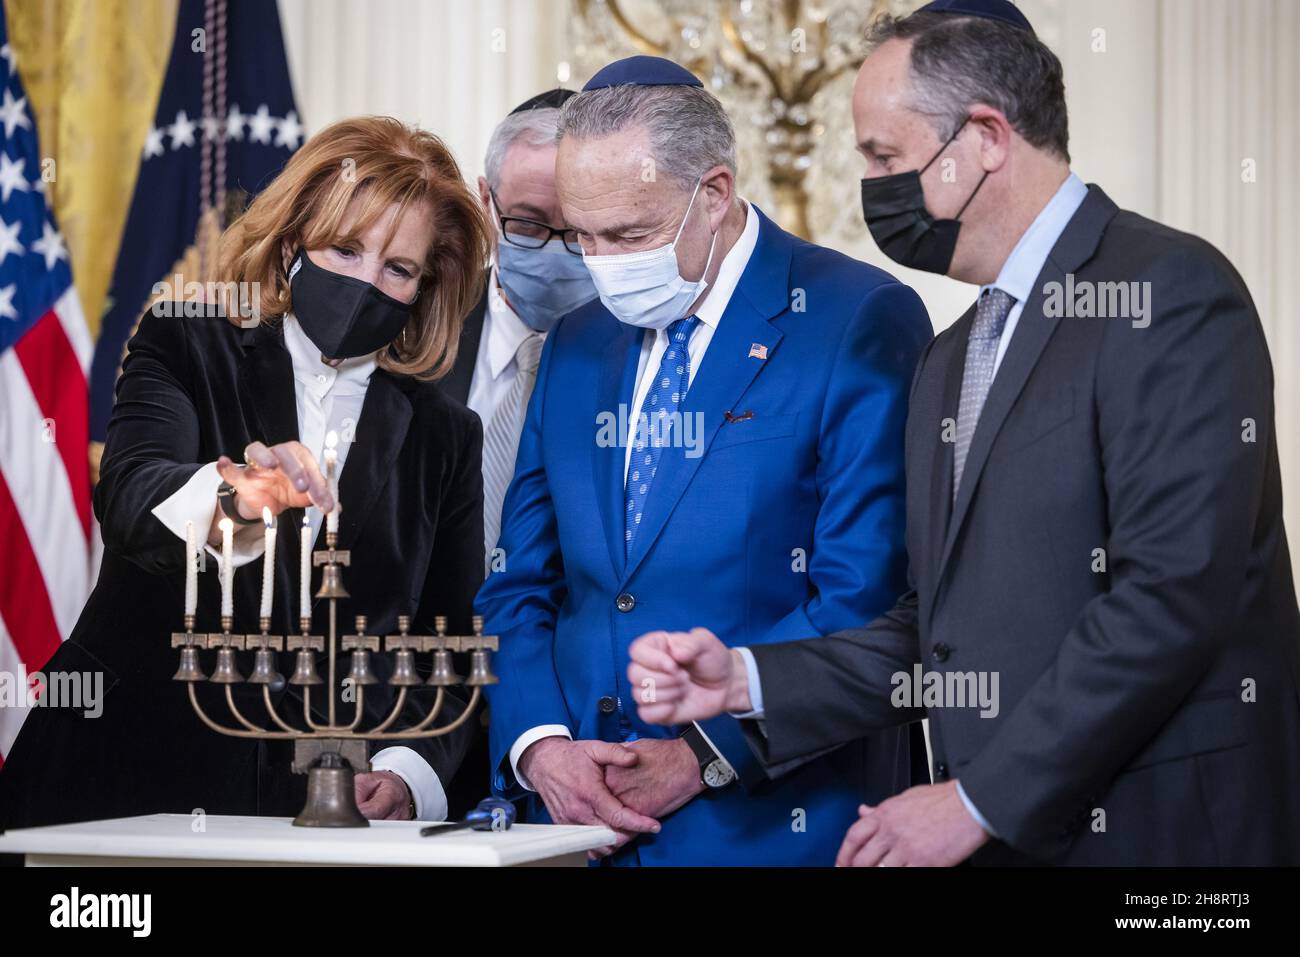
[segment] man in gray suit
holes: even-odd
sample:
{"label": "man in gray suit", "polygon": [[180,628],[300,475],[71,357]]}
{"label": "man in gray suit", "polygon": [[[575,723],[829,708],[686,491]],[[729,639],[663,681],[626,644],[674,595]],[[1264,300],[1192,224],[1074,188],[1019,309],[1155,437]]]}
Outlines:
{"label": "man in gray suit", "polygon": [[846,833],[838,863],[866,865],[1055,862],[1078,864],[1300,864],[1300,621],[1283,523],[1269,353],[1250,295],[1230,263],[1207,243],[1124,210],[1070,172],[1061,64],[1005,0],[938,0],[909,17],[879,23],[855,90],[853,119],[868,171],[862,185],[864,215],[879,246],[899,262],[981,285],[978,302],[924,352],[913,381],[906,437],[907,533],[912,586],[891,611],[864,627],[815,640],[730,650],[705,630],[644,635],[632,646],[630,674],[644,720],[677,724],[728,711],[747,718],[749,742],[773,776],[873,729],[930,716],[934,781],[861,811]]}

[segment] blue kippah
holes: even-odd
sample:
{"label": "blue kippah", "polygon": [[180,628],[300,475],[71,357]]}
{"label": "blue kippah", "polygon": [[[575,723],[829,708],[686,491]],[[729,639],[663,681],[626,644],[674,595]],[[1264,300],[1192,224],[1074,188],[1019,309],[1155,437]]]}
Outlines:
{"label": "blue kippah", "polygon": [[914,12],[934,13],[978,17],[1003,22],[1031,33],[1034,32],[1031,24],[1021,11],[1008,0],[933,0]]}
{"label": "blue kippah", "polygon": [[605,66],[593,76],[583,88],[583,92],[624,85],[654,86],[663,85],[703,86],[703,82],[687,69],[668,59],[646,55],[636,55],[619,60]]}

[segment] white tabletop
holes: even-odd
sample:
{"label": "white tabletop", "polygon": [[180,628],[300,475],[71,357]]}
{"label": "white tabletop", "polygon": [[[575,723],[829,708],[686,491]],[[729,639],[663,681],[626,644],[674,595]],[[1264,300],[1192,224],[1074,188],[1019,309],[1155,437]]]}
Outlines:
{"label": "white tabletop", "polygon": [[293,827],[290,818],[206,815],[201,820],[190,815],[160,814],[15,830],[0,834],[0,852],[47,857],[142,859],[260,863],[356,865],[501,866],[525,864],[583,852],[614,843],[615,834],[604,827],[518,824],[502,832],[464,830],[454,834],[420,838],[417,831],[428,822],[374,821],[366,828],[325,828]]}

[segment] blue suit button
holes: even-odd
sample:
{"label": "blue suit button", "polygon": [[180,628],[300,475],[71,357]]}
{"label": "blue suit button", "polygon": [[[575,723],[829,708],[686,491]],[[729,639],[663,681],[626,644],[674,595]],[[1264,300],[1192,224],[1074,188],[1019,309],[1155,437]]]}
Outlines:
{"label": "blue suit button", "polygon": [[612,714],[616,709],[617,704],[615,698],[610,696],[602,696],[598,702],[598,707],[601,713],[606,714]]}
{"label": "blue suit button", "polygon": [[616,606],[619,611],[624,613],[629,612],[634,608],[636,603],[634,597],[628,593],[620,593],[616,599]]}

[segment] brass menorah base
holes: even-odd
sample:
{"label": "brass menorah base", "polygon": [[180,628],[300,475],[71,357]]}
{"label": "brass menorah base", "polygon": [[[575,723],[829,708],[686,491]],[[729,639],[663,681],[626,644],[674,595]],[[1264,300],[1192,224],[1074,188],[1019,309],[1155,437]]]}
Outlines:
{"label": "brass menorah base", "polygon": [[[337,599],[350,597],[341,581],[341,567],[350,564],[350,552],[336,549],[336,533],[326,531],[326,549],[313,552],[313,566],[323,566],[321,585],[314,597],[329,600],[329,639],[310,634],[311,617],[300,617],[301,635],[269,635],[270,617],[260,618],[260,634],[231,634],[232,617],[223,615],[221,633],[194,633],[194,615],[185,615],[185,631],[171,634],[172,647],[180,649],[180,665],[173,679],[186,682],[192,707],[203,724],[223,735],[253,739],[294,741],[293,772],[307,774],[307,802],[292,824],[307,827],[365,827],[369,824],[356,805],[354,786],[356,773],[369,771],[368,741],[402,742],[446,735],[456,730],[474,714],[484,686],[498,682],[490,667],[490,652],[498,649],[498,637],[482,635],[483,620],[475,615],[472,635],[446,635],[447,619],[435,617],[435,636],[409,634],[410,617],[398,616],[398,634],[383,636],[383,651],[394,653],[394,666],[386,683],[397,689],[396,700],[384,720],[369,730],[360,731],[366,687],[381,682],[370,666],[370,655],[380,651],[381,636],[366,634],[367,617],[356,616],[356,633],[337,640]],[[295,653],[295,668],[287,683],[300,688],[303,708],[301,730],[282,718],[270,694],[287,684],[275,663],[280,652]],[[195,693],[196,683],[203,681],[225,685],[226,704],[239,727],[222,725],[206,714]],[[437,694],[427,715],[411,728],[390,731],[402,711],[411,687],[434,686]],[[261,685],[263,701],[271,727],[260,726],[240,712],[230,686],[244,682]],[[337,658],[339,650],[351,652],[351,668],[344,681],[354,692],[352,720],[344,724],[336,720]],[[315,653],[323,651],[328,652],[328,717],[324,725],[312,718],[311,687],[326,684],[317,673]],[[462,685],[473,690],[462,714],[446,725],[433,727],[449,687]],[[235,651],[255,651],[254,670],[246,680],[238,669]],[[452,652],[468,652],[471,656],[470,674],[463,678],[454,672]],[[416,653],[432,653],[431,677],[422,680],[416,668]],[[202,649],[217,650],[216,666],[210,677],[203,670],[199,654]]]}
{"label": "brass menorah base", "polygon": [[348,744],[361,744],[361,750],[364,755],[364,744],[360,742],[346,742],[336,738],[332,741],[296,741],[294,767],[296,771],[307,745],[324,744],[334,749],[321,752],[308,769],[307,796],[305,805],[293,822],[294,826],[315,827],[369,827],[369,822],[361,813],[355,800],[354,769],[348,758],[342,754]]}

